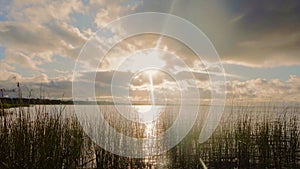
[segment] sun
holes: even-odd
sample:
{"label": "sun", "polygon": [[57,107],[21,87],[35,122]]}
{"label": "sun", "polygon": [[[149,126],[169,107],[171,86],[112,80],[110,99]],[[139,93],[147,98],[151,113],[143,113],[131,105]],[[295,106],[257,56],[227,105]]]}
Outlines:
{"label": "sun", "polygon": [[164,59],[164,55],[165,55],[164,51],[155,49],[146,49],[148,50],[144,50],[138,51],[130,55],[125,58],[122,59],[124,60],[119,61],[119,63],[116,69],[120,71],[125,71],[138,72],[145,69],[146,68],[147,69],[152,67],[157,68],[162,68],[166,66],[166,60]]}
{"label": "sun", "polygon": [[149,68],[149,69],[144,71],[143,74],[146,74],[144,75],[150,78],[151,76],[153,78],[159,74],[159,70],[158,70],[155,68]]}

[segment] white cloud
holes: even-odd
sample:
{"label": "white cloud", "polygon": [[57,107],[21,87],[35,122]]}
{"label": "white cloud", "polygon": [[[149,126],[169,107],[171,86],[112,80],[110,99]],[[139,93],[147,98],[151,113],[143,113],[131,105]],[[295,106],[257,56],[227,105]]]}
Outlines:
{"label": "white cloud", "polygon": [[[53,1],[49,0],[38,1],[32,0],[14,0],[9,3],[9,8],[6,9],[8,20],[0,22],[0,45],[5,48],[5,57],[1,61],[14,68],[20,75],[29,77],[29,75],[19,71],[18,68],[21,67],[25,68],[32,72],[39,71],[37,72],[44,71],[43,64],[55,64],[52,56],[56,55],[73,58],[74,59],[77,57],[82,46],[85,42],[87,38],[79,29],[69,24],[73,21],[72,14],[75,13],[81,13],[85,12],[86,8],[80,0]],[[4,70],[7,72],[12,70]]]}
{"label": "white cloud", "polygon": [[42,25],[29,25],[28,23],[20,22],[11,22],[0,22],[0,44],[7,48],[11,50],[17,51],[34,54],[41,54],[49,52],[53,54],[62,54],[66,55],[71,53],[75,48],[81,48],[81,47],[85,40],[85,38],[78,29],[64,23],[57,22],[52,24],[47,27]]}
{"label": "white cloud", "polygon": [[2,61],[0,61],[0,72],[1,76],[0,77],[0,81],[4,81],[10,79],[12,79],[14,77],[19,77],[21,76],[17,73],[13,72],[14,71],[14,67],[13,67],[10,65]]}
{"label": "white cloud", "polygon": [[282,81],[278,79],[263,79],[261,78],[253,79],[245,81],[228,81],[227,84],[227,89],[228,97],[230,98],[234,98],[238,99],[241,98],[247,100],[263,101],[270,100],[270,99],[274,101],[297,101],[300,96],[300,77],[293,75],[291,75],[289,79],[286,81]]}
{"label": "white cloud", "polygon": [[98,27],[102,27],[114,20],[117,19],[123,15],[126,14],[130,13],[135,10],[140,3],[138,2],[132,5],[123,5],[121,4],[126,2],[126,0],[100,0],[99,2],[95,2],[94,0],[90,2],[93,9],[94,8],[98,8],[94,21],[94,22],[97,26]]}
{"label": "white cloud", "polygon": [[63,22],[57,22],[47,25],[47,26],[35,24],[36,25],[30,25],[26,23],[22,22],[0,22],[0,44],[5,47],[5,57],[2,61],[11,65],[25,67],[35,71],[43,71],[44,69],[41,65],[46,63],[51,64],[56,64],[52,59],[53,55],[58,55],[75,59],[78,55],[80,50],[86,39],[77,28],[71,26]]}
{"label": "white cloud", "polygon": [[71,19],[70,14],[74,12],[84,12],[84,7],[82,1],[78,0],[60,0],[56,1],[50,0],[44,0],[40,1],[32,0],[15,0],[11,3],[10,12],[10,18],[17,21],[34,23],[34,24],[38,23],[38,24],[51,22],[49,21],[53,20],[58,21],[66,21]]}
{"label": "white cloud", "polygon": [[6,49],[6,55],[9,57],[4,58],[3,62],[9,63],[11,65],[20,66],[25,68],[29,68],[34,70],[38,70],[40,71],[43,69],[39,68],[38,69],[38,64],[42,63],[38,60],[33,59],[33,56],[29,56],[21,52],[12,51],[8,49],[7,51]]}

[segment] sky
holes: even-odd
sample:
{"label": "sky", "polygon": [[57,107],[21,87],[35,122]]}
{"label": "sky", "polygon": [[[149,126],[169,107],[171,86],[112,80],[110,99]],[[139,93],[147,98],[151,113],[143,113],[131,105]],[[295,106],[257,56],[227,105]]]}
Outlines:
{"label": "sky", "polygon": [[[267,0],[164,0],[44,0],[40,1],[30,0],[0,0],[0,87],[8,90],[16,87],[16,82],[20,82],[24,98],[29,96],[31,90],[31,97],[38,97],[42,95],[48,98],[72,98],[72,84],[74,67],[81,50],[85,44],[96,31],[116,19],[132,14],[144,12],[155,12],[168,13],[185,19],[199,28],[209,39],[218,53],[225,71],[226,83],[226,93],[228,99],[240,99],[248,101],[280,100],[285,101],[299,101],[300,95],[300,0],[275,0],[271,2]],[[197,60],[194,52],[176,39],[156,35],[146,34],[126,39],[115,46],[106,56],[96,73],[96,98],[102,100],[112,100],[111,86],[113,74],[117,72],[124,78],[131,79],[129,86],[129,97],[136,100],[147,100],[151,94],[148,76],[152,75],[156,96],[163,96],[161,100],[180,97],[180,90],[176,84],[176,80],[165,72],[144,70],[136,73],[140,67],[131,65],[142,65],[151,61],[166,67],[173,68],[176,61],[166,54],[156,58],[149,55],[150,59],[143,59],[142,55],[127,61],[130,69],[117,70],[116,66],[120,63],[121,58],[139,51],[155,47],[160,40],[159,49],[175,53],[191,68],[193,75],[197,78],[196,83],[203,99],[210,100],[211,90],[210,82],[206,73],[202,71],[206,61]],[[122,97],[126,83],[121,83],[114,88]],[[189,82],[189,78],[185,70],[175,72],[184,80]],[[87,79],[93,73],[86,71],[81,74],[81,80]],[[14,93],[6,92],[5,95],[14,95]]]}

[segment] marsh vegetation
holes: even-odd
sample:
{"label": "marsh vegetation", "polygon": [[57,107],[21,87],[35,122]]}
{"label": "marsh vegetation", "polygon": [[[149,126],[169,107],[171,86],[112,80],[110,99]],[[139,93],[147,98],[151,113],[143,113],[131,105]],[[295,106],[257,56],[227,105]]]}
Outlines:
{"label": "marsh vegetation", "polygon": [[[65,115],[66,111],[71,111],[62,106],[53,106],[49,109],[44,106],[39,106],[5,110],[1,110],[4,115],[0,117],[0,168],[26,168],[30,169],[39,168],[148,168],[203,168],[202,161],[209,168],[288,168],[300,168],[300,144],[299,121],[300,105],[294,105],[282,106],[279,108],[275,106],[269,105],[265,106],[233,106],[224,115],[220,124],[209,140],[202,144],[197,143],[203,120],[200,116],[195,125],[185,138],[176,146],[164,154],[140,159],[117,156],[95,145],[86,135],[74,114],[72,112],[67,116]],[[110,106],[102,106],[102,112],[107,120],[120,132],[132,137],[148,137],[145,133],[146,126],[138,126],[137,123],[131,123],[123,121]],[[173,123],[176,113],[173,114],[174,109],[168,109],[162,115],[162,119],[157,121],[151,134],[158,134],[163,132]],[[117,146],[112,140],[111,146]],[[124,148],[119,143],[117,148]],[[11,113],[3,113],[8,110]],[[127,131],[126,128],[132,128]],[[35,113],[32,113],[33,108]]]}

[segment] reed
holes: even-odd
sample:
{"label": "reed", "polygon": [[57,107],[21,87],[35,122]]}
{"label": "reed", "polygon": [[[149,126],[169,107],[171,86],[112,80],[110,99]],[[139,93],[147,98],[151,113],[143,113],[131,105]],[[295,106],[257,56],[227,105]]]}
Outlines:
{"label": "reed", "polygon": [[[138,159],[118,156],[107,151],[95,145],[84,133],[80,125],[75,116],[64,116],[66,110],[61,106],[57,108],[46,109],[45,106],[37,106],[34,116],[29,108],[24,108],[16,109],[0,117],[0,168],[100,168],[124,168],[128,169],[155,168],[180,168],[198,169],[203,168],[203,161],[207,167],[219,169],[226,168],[247,168],[251,169],[268,168],[300,168],[300,144],[299,117],[300,109],[298,105],[290,106],[286,106],[283,108],[268,105],[255,107],[247,106],[233,106],[228,114],[224,116],[218,127],[209,140],[202,144],[198,143],[199,131],[200,133],[203,120],[201,116],[196,120],[196,124],[184,139],[176,146],[164,154],[152,157],[142,158]],[[101,112],[106,120],[119,132],[127,136],[140,138],[145,137],[145,126],[125,120],[119,115],[117,111],[109,106],[102,106]],[[175,108],[165,109],[161,117],[155,124],[155,129],[152,134],[160,134],[170,127],[177,115]],[[124,149],[122,142],[114,140],[114,136],[103,138],[101,133],[98,138],[108,140],[108,145],[120,149]],[[103,127],[101,131],[107,131]]]}
{"label": "reed", "polygon": [[79,163],[81,157],[83,138],[83,131],[75,118],[62,118],[62,109],[56,109],[52,110],[50,115],[45,108],[39,107],[37,111],[36,117],[33,118],[30,112],[25,108],[16,109],[12,115],[1,116],[0,129],[0,168],[6,169],[23,168],[33,169],[36,168],[75,168]]}

